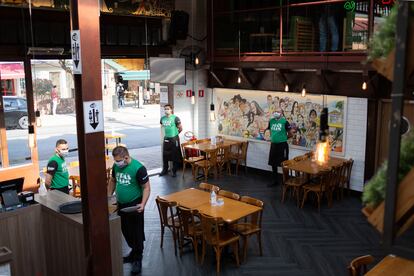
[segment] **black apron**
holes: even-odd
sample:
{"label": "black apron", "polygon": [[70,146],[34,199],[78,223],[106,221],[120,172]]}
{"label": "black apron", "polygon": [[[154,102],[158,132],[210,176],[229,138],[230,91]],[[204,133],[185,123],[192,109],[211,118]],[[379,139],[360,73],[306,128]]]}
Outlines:
{"label": "black apron", "polygon": [[281,166],[281,162],[288,160],[289,151],[289,147],[287,142],[284,142],[280,143],[271,143],[270,151],[269,154],[268,165],[273,166]]}
{"label": "black apron", "polygon": [[164,139],[163,148],[163,160],[167,161],[180,162],[181,162],[182,158],[182,154],[181,153],[179,137],[175,136],[170,138],[165,137]]}

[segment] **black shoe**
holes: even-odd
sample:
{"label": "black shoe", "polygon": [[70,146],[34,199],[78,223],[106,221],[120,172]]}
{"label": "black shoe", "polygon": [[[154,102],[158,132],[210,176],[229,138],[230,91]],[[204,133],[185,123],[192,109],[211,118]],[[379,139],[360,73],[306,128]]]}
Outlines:
{"label": "black shoe", "polygon": [[159,175],[159,176],[163,176],[169,173],[167,172],[169,171],[162,170]]}
{"label": "black shoe", "polygon": [[131,252],[128,256],[124,257],[123,258],[123,263],[130,263],[134,262],[135,258],[136,259],[132,251]]}
{"label": "black shoe", "polygon": [[176,177],[177,176],[175,171],[174,173],[173,171],[172,176],[172,177]]}
{"label": "black shoe", "polygon": [[141,260],[137,260],[132,263],[131,274],[137,274],[141,273],[142,267],[142,262]]}

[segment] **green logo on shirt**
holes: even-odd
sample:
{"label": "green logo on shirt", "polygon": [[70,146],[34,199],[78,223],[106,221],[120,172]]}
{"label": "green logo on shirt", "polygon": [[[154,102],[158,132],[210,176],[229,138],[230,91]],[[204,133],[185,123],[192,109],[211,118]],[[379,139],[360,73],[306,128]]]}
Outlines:
{"label": "green logo on shirt", "polygon": [[131,176],[129,174],[120,172],[117,172],[116,175],[116,180],[117,184],[118,184],[126,186],[131,184]]}

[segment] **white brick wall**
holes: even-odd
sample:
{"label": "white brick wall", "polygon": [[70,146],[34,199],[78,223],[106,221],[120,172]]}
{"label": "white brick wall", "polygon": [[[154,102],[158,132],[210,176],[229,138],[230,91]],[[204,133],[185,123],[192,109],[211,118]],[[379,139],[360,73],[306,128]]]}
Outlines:
{"label": "white brick wall", "polygon": [[[345,133],[346,137],[345,148],[345,158],[354,158],[354,164],[351,177],[351,189],[358,191],[362,191],[364,182],[365,154],[366,133],[367,117],[367,109],[368,103],[367,99],[355,98],[347,98],[347,109],[346,128]],[[267,164],[270,145],[268,142],[258,141],[250,141],[247,156],[247,166],[254,168],[270,171],[271,167]],[[208,131],[206,137],[210,136],[217,135],[217,130],[216,123],[211,123],[209,120],[208,113],[206,113],[205,121],[208,126]],[[293,158],[296,156],[301,155],[306,151],[298,149],[290,148],[289,158]]]}

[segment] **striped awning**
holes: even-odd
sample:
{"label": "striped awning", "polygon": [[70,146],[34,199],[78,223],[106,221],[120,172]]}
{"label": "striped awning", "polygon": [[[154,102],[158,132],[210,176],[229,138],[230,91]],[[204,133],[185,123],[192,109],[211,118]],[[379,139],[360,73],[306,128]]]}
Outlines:
{"label": "striped awning", "polygon": [[141,70],[137,71],[130,71],[120,72],[119,74],[122,76],[123,80],[149,80],[150,78],[150,71],[148,70]]}

